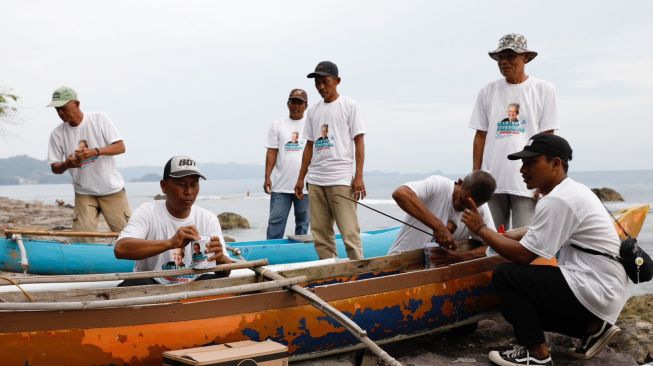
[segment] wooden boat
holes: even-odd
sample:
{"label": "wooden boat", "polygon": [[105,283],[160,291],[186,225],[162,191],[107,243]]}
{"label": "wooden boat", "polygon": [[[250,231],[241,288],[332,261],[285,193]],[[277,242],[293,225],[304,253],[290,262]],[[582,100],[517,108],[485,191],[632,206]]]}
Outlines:
{"label": "wooden boat", "polygon": [[[323,314],[301,297],[282,290],[246,292],[245,286],[259,286],[259,275],[193,282],[186,284],[39,292],[29,294],[35,302],[29,302],[21,291],[0,294],[0,350],[3,365],[160,365],[164,351],[228,342],[271,339],[288,345],[292,358],[296,360],[361,348],[355,338],[329,316]],[[302,285],[348,316],[367,332],[370,338],[381,344],[475,322],[486,312],[497,307],[498,299],[490,284],[492,269],[504,260],[498,256],[481,258],[434,269],[424,269],[423,251],[416,251],[402,254],[357,261],[349,261],[281,272],[286,278],[304,281]]]}
{"label": "wooden boat", "polygon": [[[25,255],[21,256],[20,248],[17,242],[8,237],[0,240],[0,271],[15,272],[23,272],[20,258],[25,257],[30,261],[27,273],[60,275],[71,274],[131,272],[133,267],[133,261],[116,259],[113,252],[113,244],[93,244],[79,243],[65,244],[54,241],[32,240],[28,237],[23,238]],[[317,260],[318,258],[311,241],[306,242],[288,239],[229,243],[234,247],[240,248],[246,260],[268,259],[270,264],[291,263]],[[396,238],[400,227],[394,227],[385,229],[363,232],[361,236],[365,258],[384,256]],[[649,213],[650,205],[636,205],[614,213],[622,224],[635,238],[640,231],[647,213]],[[346,252],[342,240],[339,235],[336,241],[340,258],[346,258]],[[540,264],[552,264],[549,260],[537,259]],[[617,230],[622,237],[622,230]]]}

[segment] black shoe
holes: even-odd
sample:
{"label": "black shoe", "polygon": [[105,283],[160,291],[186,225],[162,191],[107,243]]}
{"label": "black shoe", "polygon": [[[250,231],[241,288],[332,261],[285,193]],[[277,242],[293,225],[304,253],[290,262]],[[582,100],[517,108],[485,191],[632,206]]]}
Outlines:
{"label": "black shoe", "polygon": [[514,349],[505,351],[491,351],[489,354],[489,360],[500,366],[540,366],[542,365],[551,366],[554,365],[550,356],[544,359],[540,359],[532,356],[526,348],[522,346],[515,346]]}
{"label": "black shoe", "polygon": [[568,350],[567,355],[576,359],[588,359],[598,354],[607,346],[610,341],[621,333],[620,328],[615,325],[612,325],[604,321],[600,329],[596,332],[588,336],[582,337],[580,346],[574,349]]}

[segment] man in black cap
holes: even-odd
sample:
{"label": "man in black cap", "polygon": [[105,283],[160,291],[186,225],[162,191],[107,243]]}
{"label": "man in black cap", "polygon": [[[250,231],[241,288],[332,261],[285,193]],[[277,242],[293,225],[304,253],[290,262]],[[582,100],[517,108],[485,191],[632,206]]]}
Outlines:
{"label": "man in black cap", "polygon": [[[134,272],[168,269],[168,263],[176,250],[184,250],[184,258],[192,258],[193,251],[191,243],[200,240],[203,235],[208,239],[206,250],[210,261],[220,264],[231,263],[230,259],[226,253],[222,231],[216,215],[200,207],[194,206],[200,187],[199,178],[206,179],[201,173],[195,160],[187,156],[174,156],[166,163],[160,185],[162,191],[166,196],[165,201],[160,200],[144,203],[131,216],[127,225],[119,235],[114,250],[116,258],[135,260]],[[146,285],[159,283],[168,284],[192,281],[198,279],[209,279],[218,276],[228,275],[228,273],[215,273],[217,274],[189,275],[149,279],[125,280],[120,286]],[[190,261],[183,266],[190,266]]]}
{"label": "man in black cap", "polygon": [[556,95],[554,86],[548,82],[530,76],[525,73],[525,66],[537,56],[537,52],[528,49],[526,37],[519,34],[506,34],[500,40],[497,48],[488,55],[497,62],[502,78],[488,84],[480,91],[468,126],[476,131],[473,143],[473,170],[484,170],[489,172],[495,177],[497,184],[496,192],[488,203],[496,226],[512,224],[512,228],[527,226],[531,221],[535,204],[534,192],[526,188],[519,176],[519,164],[505,159],[506,155],[522,147],[531,135],[544,131],[552,133],[560,127],[557,118]]}
{"label": "man in black cap", "polygon": [[333,226],[334,220],[342,236],[349,259],[362,259],[363,255],[360,234],[360,229],[356,212],[356,204],[339,196],[340,195],[357,200],[363,199],[366,195],[363,177],[364,151],[364,126],[359,114],[356,101],[338,94],[337,87],[341,81],[336,64],[329,61],[322,61],[316,66],[315,71],[306,76],[315,79],[315,87],[323,99],[314,104],[308,111],[303,135],[307,142],[303,154],[301,168],[294,190],[298,198],[302,198],[305,178],[307,183],[310,200],[311,231],[313,236],[316,250],[320,259],[337,257]]}
{"label": "man in black cap", "polygon": [[[501,311],[506,320],[512,324],[519,345],[511,350],[490,352],[489,359],[499,365],[551,365],[552,361],[544,337],[544,331],[556,332],[581,339],[580,346],[569,351],[569,356],[580,359],[588,359],[599,353],[620,331],[614,324],[628,296],[628,278],[621,263],[601,255],[590,254],[577,248],[590,249],[615,256],[619,255],[620,241],[608,213],[598,198],[590,189],[567,176],[568,162],[572,157],[572,149],[564,138],[541,132],[530,138],[522,151],[508,155],[508,160],[522,160],[521,174],[528,189],[539,189],[543,196],[536,205],[533,221],[528,227],[512,235],[501,235],[487,229],[472,199],[461,220],[499,254],[513,262],[498,266],[493,275],[493,284],[501,299]],[[528,264],[537,257],[553,258],[559,251],[558,266],[537,266]]]}
{"label": "man in black cap", "polygon": [[306,144],[305,139],[298,139],[304,128],[305,122],[304,113],[307,107],[307,93],[301,89],[292,89],[289,95],[287,103],[289,114],[274,121],[268,132],[266,144],[267,149],[265,166],[264,191],[270,195],[270,206],[267,233],[267,239],[279,239],[283,238],[286,228],[287,221],[291,206],[294,206],[295,228],[294,235],[304,235],[308,232],[309,220],[309,198],[299,199],[294,195],[294,187],[301,165],[303,150]]}

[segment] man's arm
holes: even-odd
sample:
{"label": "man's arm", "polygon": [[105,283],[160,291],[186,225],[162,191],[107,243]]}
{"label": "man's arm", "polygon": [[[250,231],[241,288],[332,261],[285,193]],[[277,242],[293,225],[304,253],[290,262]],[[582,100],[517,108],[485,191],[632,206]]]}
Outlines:
{"label": "man's arm", "polygon": [[517,232],[509,236],[499,234],[488,228],[484,222],[482,217],[479,212],[473,199],[469,198],[468,206],[471,207],[463,212],[462,220],[470,230],[483,240],[483,242],[493,248],[498,254],[511,261],[520,264],[529,264],[538,256],[530,251],[521,245],[519,241],[513,238],[519,237],[519,233]]}
{"label": "man's arm", "polygon": [[440,219],[433,215],[419,198],[414,191],[407,186],[402,185],[393,192],[392,196],[400,208],[411,216],[415,218],[433,230],[437,243],[452,249],[455,248],[455,243],[451,234],[444,223]]}
{"label": "man's arm", "polygon": [[294,188],[295,194],[298,199],[303,199],[303,195],[304,181],[306,175],[313,156],[313,148],[314,142],[310,140],[307,140],[302,156],[302,161],[298,177],[298,179]]}
{"label": "man's arm", "polygon": [[485,144],[487,131],[477,130],[473,141],[473,170],[480,170],[482,164],[484,152],[484,146]]}
{"label": "man's arm", "polygon": [[55,174],[60,174],[64,173],[67,169],[74,168],[79,168],[81,165],[81,160],[74,154],[70,154],[65,161],[61,162],[51,163],[51,171]]}
{"label": "man's arm", "polygon": [[357,200],[364,199],[366,196],[366,192],[363,177],[363,169],[364,165],[365,153],[364,134],[359,134],[354,137],[355,151],[355,157],[356,163],[354,180],[352,182],[352,188],[354,192],[354,198]]}
{"label": "man's arm", "polygon": [[75,155],[81,160],[84,160],[95,157],[98,157],[102,155],[110,156],[122,154],[126,151],[124,141],[120,140],[109,145],[104,147],[92,148],[83,148],[80,150],[76,151]]}
{"label": "man's arm", "polygon": [[270,194],[271,192],[271,173],[276,163],[278,153],[278,149],[271,148],[267,148],[266,158],[265,165],[265,169],[264,184],[263,186],[265,193]]}
{"label": "man's arm", "polygon": [[148,258],[154,256],[171,249],[178,248],[183,248],[189,243],[194,240],[199,240],[200,236],[195,226],[188,226],[180,227],[175,234],[171,238],[164,240],[150,240],[137,238],[127,237],[118,240],[114,248],[115,257],[119,259],[125,259],[138,260]]}

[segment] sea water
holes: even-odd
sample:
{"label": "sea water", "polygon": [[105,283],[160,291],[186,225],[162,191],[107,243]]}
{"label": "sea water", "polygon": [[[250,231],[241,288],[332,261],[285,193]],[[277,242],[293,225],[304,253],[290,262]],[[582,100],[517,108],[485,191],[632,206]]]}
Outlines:
{"label": "sea water", "polygon": [[[215,180],[201,181],[201,189],[196,204],[214,213],[234,212],[249,220],[251,229],[225,230],[225,234],[239,241],[261,240],[265,239],[269,209],[269,196],[263,192],[263,181],[258,179],[239,179],[235,180]],[[610,187],[623,195],[625,202],[610,202],[606,204],[610,210],[616,210],[630,205],[644,203],[653,204],[653,170],[639,171],[583,172],[571,172],[570,177],[592,188]],[[397,218],[404,219],[406,215],[391,198],[392,191],[405,182],[426,177],[426,175],[393,175],[373,176],[366,177],[367,196],[363,203]],[[71,184],[58,184],[56,185],[26,185],[0,186],[0,196],[29,201],[37,201],[54,205],[57,198],[69,203],[74,203],[74,193]],[[126,189],[132,210],[145,202],[152,200],[155,195],[161,193],[158,182],[126,182]],[[358,213],[361,230],[370,230],[400,225],[395,221],[359,205]],[[650,214],[638,238],[638,242],[648,253],[653,254],[653,215]],[[653,293],[653,281],[645,284],[631,286],[631,294]],[[291,210],[286,230],[286,235],[294,234],[294,217]],[[464,175],[447,175],[454,180]]]}

